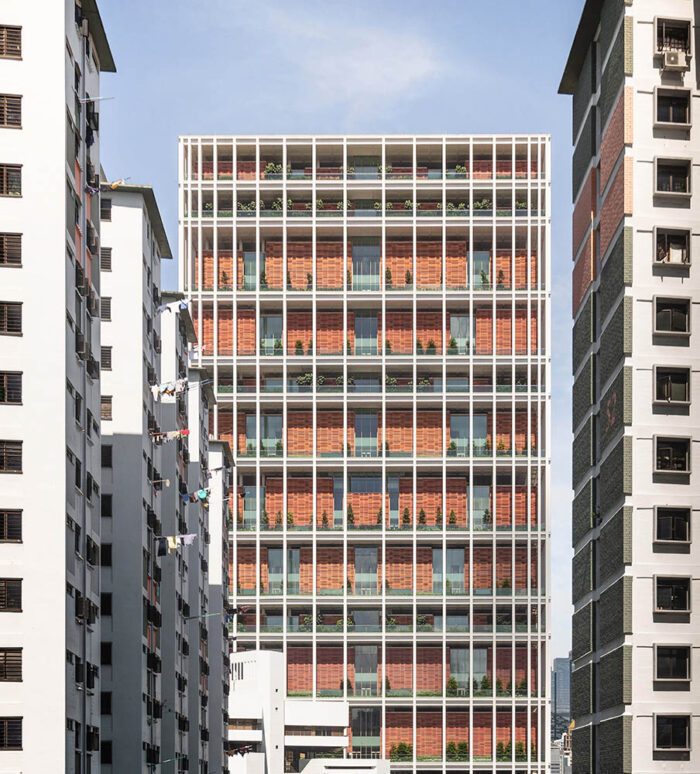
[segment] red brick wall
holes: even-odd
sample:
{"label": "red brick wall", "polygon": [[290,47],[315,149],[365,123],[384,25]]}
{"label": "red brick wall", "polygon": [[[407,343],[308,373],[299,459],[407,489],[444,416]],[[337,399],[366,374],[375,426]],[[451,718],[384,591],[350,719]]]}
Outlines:
{"label": "red brick wall", "polygon": [[458,288],[467,286],[467,264],[468,246],[466,242],[462,241],[448,241],[446,244],[445,281],[447,287],[456,287]]}
{"label": "red brick wall", "polygon": [[386,582],[391,589],[413,589],[413,550],[411,546],[403,547],[391,546],[386,548]]}
{"label": "red brick wall", "polygon": [[442,755],[442,730],[443,724],[441,711],[419,709],[416,713],[416,756],[438,756]]}
{"label": "red brick wall", "polygon": [[237,554],[237,586],[242,590],[246,590],[255,589],[257,582],[255,547],[239,547]]}
{"label": "red brick wall", "polygon": [[406,271],[413,273],[413,246],[411,242],[387,242],[385,247],[386,251],[385,262],[385,270],[390,269],[392,287],[401,287],[405,285]]}
{"label": "red brick wall", "polygon": [[417,288],[426,288],[440,286],[442,278],[442,272],[441,268],[442,262],[442,242],[418,242],[416,246],[416,275],[414,282]]}
{"label": "red brick wall", "polygon": [[343,651],[342,647],[332,646],[318,646],[316,652],[316,678],[317,692],[323,689],[328,690],[339,690],[343,681]]}
{"label": "red brick wall", "polygon": [[633,139],[632,135],[633,129],[633,87],[626,87],[623,92],[614,110],[601,142],[600,157],[600,186],[601,192],[606,187],[616,163],[626,143],[632,144]]}
{"label": "red brick wall", "polygon": [[598,231],[593,231],[589,235],[574,267],[572,281],[572,316],[576,314],[582,299],[592,281],[596,279],[595,242]]}
{"label": "red brick wall", "polygon": [[313,333],[313,320],[311,312],[287,312],[287,348],[288,354],[292,355],[296,354],[296,345],[299,340],[302,345],[302,354],[312,351]]}
{"label": "red brick wall", "polygon": [[382,505],[382,497],[381,493],[348,493],[348,501],[353,509],[356,526],[365,525],[376,525],[378,512]]}
{"label": "red brick wall", "polygon": [[[416,447],[418,455],[440,455],[444,454],[442,418],[442,411],[426,411],[418,410],[416,420]],[[447,422],[447,433],[449,433],[449,416]]]}
{"label": "red brick wall", "polygon": [[418,593],[423,592],[428,592],[432,591],[433,583],[432,560],[432,548],[421,546],[417,548],[416,575],[416,590]]}
{"label": "red brick wall", "polygon": [[387,710],[385,718],[385,755],[388,756],[392,747],[402,742],[411,745],[413,744],[413,714],[410,710],[406,711]]}
{"label": "red brick wall", "polygon": [[255,354],[256,348],[256,329],[255,310],[242,308],[237,308],[237,354],[242,355],[248,355]]}
{"label": "red brick wall", "polygon": [[265,258],[265,278],[268,288],[273,289],[282,289],[285,283],[283,264],[283,246],[281,242],[266,241],[264,246]]}
{"label": "red brick wall", "polygon": [[475,710],[473,714],[473,737],[472,756],[492,756],[493,727],[493,722],[491,710],[483,711]]}
{"label": "red brick wall", "polygon": [[442,353],[443,339],[443,321],[441,312],[418,312],[416,316],[416,342],[420,341],[425,352],[431,339],[435,344],[437,354]]}
{"label": "red brick wall", "polygon": [[445,724],[446,730],[446,743],[454,742],[456,745],[460,742],[465,742],[469,743],[469,712],[452,710],[448,709],[446,713],[446,720]]}
{"label": "red brick wall", "polygon": [[340,589],[344,587],[345,583],[345,574],[343,564],[343,549],[339,546],[331,546],[319,545],[317,548],[316,569],[317,577],[316,576],[317,590],[319,591],[323,589]]}
{"label": "red brick wall", "polygon": [[440,509],[441,519],[441,523],[444,523],[444,510],[442,506],[442,479],[421,477],[418,477],[416,484],[416,522],[420,524],[420,518],[421,508],[425,513],[425,525],[436,525],[436,513],[438,508]]}
{"label": "red brick wall", "polygon": [[503,587],[503,583],[507,582],[508,586],[512,589],[512,554],[510,546],[497,546],[496,551],[496,583],[497,587]]}
{"label": "red brick wall", "polygon": [[408,689],[412,689],[413,679],[412,672],[413,666],[413,650],[411,646],[396,646],[388,645],[386,649],[385,675],[389,682],[389,686],[391,690]]}
{"label": "red brick wall", "polygon": [[[342,411],[318,411],[316,420],[317,426],[316,432],[317,454],[330,453],[342,453],[343,449],[343,415]],[[330,502],[331,510],[328,517],[332,519],[332,501]]]}
{"label": "red brick wall", "polygon": [[344,285],[346,272],[343,243],[325,242],[317,242],[316,251],[316,280],[317,288],[324,289],[341,287]]}
{"label": "red brick wall", "polygon": [[633,159],[626,156],[615,177],[601,206],[600,231],[600,254],[601,258],[605,255],[614,234],[623,216],[632,214],[633,174]]}
{"label": "red brick wall", "polygon": [[389,448],[391,452],[406,452],[411,453],[413,449],[413,416],[411,410],[392,411],[386,410],[385,442],[389,444]]}
{"label": "red brick wall", "polygon": [[311,411],[288,411],[287,418],[287,454],[294,456],[311,456],[313,448],[313,416]]}
{"label": "red brick wall", "polygon": [[[236,447],[233,441],[233,420],[232,409],[229,407],[219,407],[217,425],[218,431],[216,437],[228,441],[228,442],[232,449]],[[213,418],[213,411],[210,415],[210,422]]]}
{"label": "red brick wall", "polygon": [[387,328],[386,332],[385,341],[389,343],[393,352],[398,353],[411,353],[413,350],[413,316],[411,312],[386,312],[386,324]]}
{"label": "red brick wall", "polygon": [[342,353],[345,345],[343,326],[343,317],[342,312],[317,312],[317,350],[319,354],[327,354]]}
{"label": "red brick wall", "polygon": [[283,492],[283,482],[282,478],[276,477],[267,477],[265,480],[265,508],[268,514],[268,518],[271,524],[273,524],[278,515],[284,520],[286,517],[286,510],[284,505]]}
{"label": "red brick wall", "polygon": [[218,338],[218,354],[223,355],[233,355],[233,311],[232,306],[220,305],[218,309],[217,334]]}
{"label": "red brick wall", "polygon": [[[239,160],[237,163],[237,179],[247,179],[252,180],[256,179],[256,164],[254,160],[251,161],[247,160]],[[261,159],[260,166],[261,170],[264,169],[265,163]]]}
{"label": "red brick wall", "polygon": [[440,647],[418,646],[416,649],[416,691],[426,690],[442,692],[443,684],[443,675],[442,650]]}
{"label": "red brick wall", "polygon": [[490,354],[492,351],[492,338],[493,328],[492,309],[479,307],[475,311],[475,342],[476,354]]}
{"label": "red brick wall", "polygon": [[287,511],[293,513],[294,525],[312,525],[313,499],[313,481],[309,478],[289,478],[287,481]]}
{"label": "red brick wall", "polygon": [[306,290],[308,286],[308,275],[313,275],[313,245],[308,242],[288,242],[287,247],[287,268],[292,288],[296,290]]}
{"label": "red brick wall", "polygon": [[299,646],[288,646],[287,653],[287,689],[288,693],[299,692],[308,692],[312,691],[313,679],[312,652],[311,647]]}
{"label": "red brick wall", "polygon": [[333,482],[332,478],[327,478],[321,477],[317,478],[316,489],[316,510],[317,514],[316,521],[318,526],[323,526],[323,513],[326,512],[329,527],[333,522]]}
{"label": "red brick wall", "polygon": [[452,509],[455,513],[456,525],[461,526],[466,526],[467,522],[467,478],[448,478],[446,484],[446,502],[443,517],[445,523],[449,525],[449,519]]}
{"label": "red brick wall", "polygon": [[575,255],[578,248],[596,213],[597,191],[597,173],[595,168],[590,171],[574,209],[572,235],[573,239],[572,254]]}
{"label": "red brick wall", "polygon": [[474,589],[492,589],[492,580],[493,560],[491,547],[474,547],[473,552],[473,560],[474,564],[473,571],[473,579]]}

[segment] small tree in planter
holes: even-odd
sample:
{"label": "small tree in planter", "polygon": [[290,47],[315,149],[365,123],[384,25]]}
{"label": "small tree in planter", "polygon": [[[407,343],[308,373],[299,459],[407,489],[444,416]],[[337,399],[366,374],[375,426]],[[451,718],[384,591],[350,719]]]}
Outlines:
{"label": "small tree in planter", "polygon": [[294,526],[294,518],[292,512],[288,512],[287,515],[287,527],[290,528]]}
{"label": "small tree in planter", "polygon": [[269,527],[269,518],[268,514],[266,510],[264,510],[262,514],[261,519],[262,526],[266,529]]}
{"label": "small tree in planter", "polygon": [[456,679],[452,676],[447,680],[446,690],[447,696],[456,696],[458,689],[458,684]]}
{"label": "small tree in planter", "polygon": [[287,272],[287,285],[288,289],[292,289],[292,284],[290,271],[288,269]]}
{"label": "small tree in planter", "polygon": [[499,269],[497,275],[497,284],[499,288],[503,287],[505,283],[505,277],[504,273],[502,269]]}
{"label": "small tree in planter", "polygon": [[385,343],[385,353],[388,355],[392,354],[392,349],[391,342],[387,339]]}
{"label": "small tree in planter", "polygon": [[282,516],[281,511],[278,510],[275,517],[275,527],[280,528],[281,528],[282,524]]}
{"label": "small tree in planter", "polygon": [[451,354],[456,354],[457,352],[457,343],[456,338],[451,336],[449,340],[448,349],[448,353]]}
{"label": "small tree in planter", "polygon": [[457,521],[456,516],[454,509],[451,509],[448,518],[448,523],[451,525],[456,525]]}
{"label": "small tree in planter", "polygon": [[354,525],[355,523],[355,517],[353,508],[351,504],[348,504],[347,511],[347,521],[348,525]]}
{"label": "small tree in planter", "polygon": [[266,288],[267,286],[266,273],[264,269],[260,274],[260,284],[261,288]]}
{"label": "small tree in planter", "polygon": [[457,449],[457,445],[455,441],[453,440],[449,442],[448,449],[448,456],[456,456]]}
{"label": "small tree in planter", "polygon": [[405,274],[405,282],[406,286],[410,287],[412,284],[412,275],[410,270],[407,270]]}
{"label": "small tree in planter", "polygon": [[416,349],[418,354],[423,354],[424,351],[422,343],[420,339],[416,339]]}
{"label": "small tree in planter", "polygon": [[329,522],[328,515],[326,510],[324,510],[322,516],[322,526],[324,529],[329,527]]}
{"label": "small tree in planter", "polygon": [[490,692],[492,688],[491,680],[487,674],[484,674],[481,680],[481,692]]}
{"label": "small tree in planter", "polygon": [[222,269],[220,280],[221,287],[226,289],[230,289],[230,279],[226,271]]}
{"label": "small tree in planter", "polygon": [[281,354],[282,350],[282,342],[279,338],[274,340],[274,348],[275,354]]}
{"label": "small tree in planter", "polygon": [[307,290],[312,290],[313,284],[313,278],[311,273],[307,273],[306,278],[307,276]]}
{"label": "small tree in planter", "polygon": [[436,354],[436,344],[434,340],[433,339],[429,339],[426,350],[427,354],[432,355]]}
{"label": "small tree in planter", "polygon": [[392,284],[392,275],[391,270],[392,269],[388,268],[385,271],[385,287],[390,288]]}
{"label": "small tree in planter", "polygon": [[425,511],[422,507],[419,512],[418,523],[422,525],[426,525],[426,515]]}
{"label": "small tree in planter", "polygon": [[446,744],[446,760],[453,761],[457,760],[457,744],[453,741],[451,741]]}
{"label": "small tree in planter", "polygon": [[382,518],[383,512],[382,508],[379,508],[377,515],[376,522],[378,526],[381,526],[382,522]]}
{"label": "small tree in planter", "polygon": [[435,520],[436,526],[440,527],[442,524],[442,514],[440,506],[439,505],[436,509],[436,513]]}
{"label": "small tree in planter", "polygon": [[480,273],[480,278],[481,286],[486,288],[489,284],[489,279],[487,274],[485,270],[481,268]]}
{"label": "small tree in planter", "polygon": [[461,741],[458,743],[457,750],[458,760],[463,761],[467,761],[469,758],[469,750],[467,741]]}
{"label": "small tree in planter", "polygon": [[295,355],[302,355],[304,354],[304,350],[303,343],[302,341],[298,339],[295,343]]}
{"label": "small tree in planter", "polygon": [[483,513],[482,518],[483,523],[486,525],[490,525],[492,520],[491,518],[491,514],[490,509],[486,508]]}
{"label": "small tree in planter", "polygon": [[402,521],[403,525],[410,525],[410,513],[408,507],[405,507],[403,511],[402,517]]}

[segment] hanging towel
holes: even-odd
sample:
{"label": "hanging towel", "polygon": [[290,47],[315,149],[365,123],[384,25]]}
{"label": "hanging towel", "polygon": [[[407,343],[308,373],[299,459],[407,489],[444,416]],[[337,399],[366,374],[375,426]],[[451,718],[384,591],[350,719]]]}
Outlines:
{"label": "hanging towel", "polygon": [[186,534],[177,536],[182,544],[188,546],[193,544],[197,536],[196,534]]}
{"label": "hanging towel", "polygon": [[175,551],[178,546],[178,536],[167,536],[167,541],[169,552]]}
{"label": "hanging towel", "polygon": [[165,537],[157,537],[157,557],[166,556],[168,553],[168,539]]}

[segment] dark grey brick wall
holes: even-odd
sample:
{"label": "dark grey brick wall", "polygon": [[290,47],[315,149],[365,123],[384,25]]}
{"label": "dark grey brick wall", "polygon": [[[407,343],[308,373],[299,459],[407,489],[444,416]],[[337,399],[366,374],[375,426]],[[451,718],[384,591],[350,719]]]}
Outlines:
{"label": "dark grey brick wall", "polygon": [[611,441],[617,436],[624,426],[629,426],[632,421],[632,368],[628,366],[623,368],[615,378],[601,400],[600,405],[600,419],[599,423],[600,443],[600,451],[602,456]]}
{"label": "dark grey brick wall", "polygon": [[631,727],[632,716],[620,716],[601,723],[598,729],[599,751],[597,771],[601,774],[632,774]]}
{"label": "dark grey brick wall", "polygon": [[593,774],[592,759],[592,726],[586,726],[581,728],[575,728],[572,732],[572,774]]}
{"label": "dark grey brick wall", "polygon": [[572,408],[572,430],[576,429],[589,409],[593,404],[594,400],[593,387],[593,377],[594,369],[593,367],[595,355],[591,355],[585,363],[573,385]]}
{"label": "dark grey brick wall", "polygon": [[576,89],[573,95],[572,145],[576,140],[580,126],[585,118],[589,108],[589,103],[592,95],[593,79],[593,66],[592,62],[593,50],[592,46],[589,46],[579,77]]}
{"label": "dark grey brick wall", "polygon": [[633,231],[631,227],[624,227],[609,252],[608,257],[602,267],[600,275],[600,284],[598,292],[598,306],[601,321],[607,317],[614,304],[626,286],[631,286],[633,277]]}
{"label": "dark grey brick wall", "polygon": [[580,311],[573,328],[572,354],[573,374],[577,371],[583,358],[588,351],[593,341],[593,335],[594,329],[593,324],[594,320],[593,316],[594,306],[594,293],[590,293],[585,303],[581,306]]}
{"label": "dark grey brick wall", "polygon": [[629,435],[620,440],[600,466],[599,484],[601,516],[603,515],[623,497],[632,493],[632,439]]}
{"label": "dark grey brick wall", "polygon": [[572,476],[573,488],[577,486],[593,464],[593,437],[594,417],[591,416],[576,435],[573,442],[572,459]]}
{"label": "dark grey brick wall", "polygon": [[589,603],[580,610],[574,613],[572,620],[572,656],[574,660],[581,658],[592,651],[592,619],[593,603]]}
{"label": "dark grey brick wall", "polygon": [[599,577],[601,582],[615,574],[622,572],[625,565],[632,562],[632,506],[624,506],[601,530],[598,545]]}
{"label": "dark grey brick wall", "polygon": [[600,18],[599,48],[601,61],[605,58],[606,53],[612,42],[617,25],[624,10],[625,3],[621,0],[607,0],[603,4],[601,11]]}
{"label": "dark grey brick wall", "polygon": [[574,150],[572,164],[572,199],[575,200],[579,190],[584,181],[591,160],[595,153],[595,118],[594,111],[589,111],[587,118],[583,125],[579,139]]}
{"label": "dark grey brick wall", "polygon": [[593,500],[593,480],[591,479],[573,500],[572,511],[572,545],[576,545],[590,529],[592,524]]}
{"label": "dark grey brick wall", "polygon": [[621,300],[612,316],[602,330],[600,338],[600,349],[598,358],[599,376],[601,385],[605,384],[612,374],[622,358],[632,354],[632,306],[633,302],[631,297],[626,297]]}
{"label": "dark grey brick wall", "polygon": [[593,668],[591,662],[578,669],[573,671],[571,679],[571,707],[572,717],[575,719],[592,713],[593,709],[592,704],[592,682]]}
{"label": "dark grey brick wall", "polygon": [[572,563],[572,601],[574,604],[584,596],[592,591],[593,585],[593,546],[592,542],[588,542],[583,546],[579,552],[574,555]]}
{"label": "dark grey brick wall", "polygon": [[631,633],[632,623],[632,577],[623,577],[601,594],[598,606],[599,646],[602,647],[620,637]]}
{"label": "dark grey brick wall", "polygon": [[599,676],[599,710],[606,710],[624,704],[631,703],[632,679],[631,673],[632,665],[632,646],[623,646],[602,657],[598,665]]}

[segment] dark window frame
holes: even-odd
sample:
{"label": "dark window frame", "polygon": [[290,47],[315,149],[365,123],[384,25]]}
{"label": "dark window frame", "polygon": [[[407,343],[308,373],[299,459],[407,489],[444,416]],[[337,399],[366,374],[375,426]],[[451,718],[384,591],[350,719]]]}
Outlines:
{"label": "dark window frame", "polygon": [[[691,591],[692,577],[688,576],[654,575],[654,608],[657,613],[678,613],[689,614],[692,608]],[[660,607],[658,599],[660,585],[663,581],[665,587],[671,587],[672,603],[679,595],[680,590],[685,598],[685,608],[672,606],[664,607]]]}
{"label": "dark window frame", "polygon": [[[687,297],[678,297],[656,296],[653,299],[653,333],[656,335],[687,337],[691,335],[691,320],[692,306],[691,299]],[[674,326],[676,325],[677,315],[683,315],[685,319],[685,330],[674,330]],[[660,315],[665,313],[669,319],[669,324],[668,328],[660,328],[658,325]]]}
{"label": "dark window frame", "polygon": [[[660,713],[654,715],[654,750],[668,752],[674,751],[679,752],[686,752],[691,750],[691,715],[683,713]],[[683,719],[685,722],[685,744],[659,744],[659,733],[660,731],[659,724],[670,719]],[[670,730],[672,736],[680,730],[675,728]]]}
{"label": "dark window frame", "polygon": [[0,404],[5,405],[22,405],[22,380],[23,372],[19,371],[0,371]]}
{"label": "dark window frame", "polygon": [[[678,51],[686,54],[690,54],[692,49],[692,22],[688,19],[675,18],[661,16],[663,17],[656,17],[654,24],[655,30],[655,49],[657,54],[662,54],[668,51]],[[680,37],[674,39],[674,32],[680,32],[681,28],[684,28],[685,35],[680,34]],[[683,38],[685,38],[685,44],[679,45]]]}
{"label": "dark window frame", "polygon": [[[684,229],[660,227],[655,227],[654,232],[654,243],[655,247],[654,264],[657,265],[680,266],[690,266],[692,261],[691,248],[691,229]],[[685,251],[685,256],[680,261],[676,260],[670,260],[671,250],[678,250]],[[680,243],[685,242],[682,247]]]}
{"label": "dark window frame", "polygon": [[113,396],[102,395],[100,403],[100,417],[102,421],[112,421],[113,417]]}
{"label": "dark window frame", "polygon": [[112,354],[113,348],[109,345],[102,345],[101,348],[100,353],[101,369],[104,371],[112,371]]}
{"label": "dark window frame", "polygon": [[[654,180],[655,188],[654,193],[657,195],[687,197],[692,194],[692,160],[683,158],[656,158],[654,166]],[[668,179],[667,188],[660,186],[661,178],[662,175]],[[682,188],[678,186],[685,179],[685,183]],[[680,169],[684,174],[678,174]]]}
{"label": "dark window frame", "polygon": [[[6,439],[0,439],[0,473],[6,473],[17,474],[23,472],[23,442],[21,441]],[[7,465],[8,461],[14,458],[19,458],[19,465]]]}
{"label": "dark window frame", "polygon": [[2,163],[0,166],[0,197],[7,198],[20,198],[22,195],[22,164],[14,164]]}
{"label": "dark window frame", "polygon": [[0,649],[0,682],[22,682],[22,662],[23,648],[19,647],[4,647]]}
{"label": "dark window frame", "polygon": [[[653,384],[654,392],[653,402],[662,405],[689,405],[691,401],[691,367],[661,366],[654,366],[654,380]],[[685,387],[685,398],[680,399],[676,396],[682,391],[683,383]],[[673,377],[682,377],[677,379]]]}
{"label": "dark window frame", "polygon": [[22,60],[22,26],[12,25],[0,25],[0,58]]}
{"label": "dark window frame", "polygon": [[[687,128],[691,126],[691,106],[692,102],[690,89],[677,89],[662,87],[656,87],[654,95],[654,121],[656,125],[660,125],[666,128],[678,127]],[[670,100],[671,104],[669,107],[671,115],[670,120],[660,118],[660,105],[662,100]],[[679,103],[682,99],[685,103],[683,121],[673,120],[673,112],[681,109],[677,106],[674,109],[673,102]]]}
{"label": "dark window frame", "polygon": [[[22,612],[22,578],[0,578],[0,611],[5,612]],[[18,605],[10,603],[18,599]],[[13,592],[13,599],[11,599],[11,589]]]}
{"label": "dark window frame", "polygon": [[0,235],[0,266],[7,267],[22,267],[22,233],[2,232]]}
{"label": "dark window frame", "polygon": [[0,335],[19,336],[23,335],[22,324],[22,302],[4,301],[0,301]]}
{"label": "dark window frame", "polygon": [[112,198],[102,197],[100,199],[100,220],[108,222],[112,220]]}
{"label": "dark window frame", "polygon": [[[22,532],[22,527],[23,509],[6,509],[4,508],[0,510],[0,543],[23,543]],[[13,517],[13,524],[10,523],[10,517]]]}
{"label": "dark window frame", "polygon": [[100,247],[100,271],[112,272],[112,247]]}
{"label": "dark window frame", "polygon": [[[654,644],[654,680],[664,682],[672,681],[679,682],[690,682],[691,678],[691,669],[692,647],[686,644],[664,644]],[[663,676],[659,675],[659,658],[672,658],[680,654],[671,653],[671,651],[685,651],[685,673],[681,676],[674,674]]]}
{"label": "dark window frame", "polygon": [[[23,718],[18,716],[10,716],[8,717],[0,717],[0,750],[23,750],[22,741],[23,731],[22,726]],[[18,738],[18,743],[12,744],[11,741],[17,741]]]}
{"label": "dark window frame", "polygon": [[[688,475],[691,473],[691,456],[692,438],[688,436],[654,436],[653,440],[654,458],[654,473],[674,473]],[[660,466],[662,455],[666,455],[668,462],[666,466]],[[685,463],[683,468],[679,466],[682,461],[685,456]]]}
{"label": "dark window frame", "polygon": [[22,95],[0,94],[0,128],[22,129]]}
{"label": "dark window frame", "polygon": [[100,317],[101,321],[112,321],[112,298],[108,296],[102,296],[100,299]]}
{"label": "dark window frame", "polygon": [[[654,542],[661,543],[684,544],[690,544],[692,540],[691,526],[692,522],[692,510],[690,507],[674,506],[656,506],[654,510]],[[670,526],[670,534],[681,534],[685,533],[685,537],[665,537],[663,532],[659,531],[659,522],[660,518],[669,518],[674,517],[683,517],[682,519],[687,525],[684,531],[679,530],[673,522]]]}

